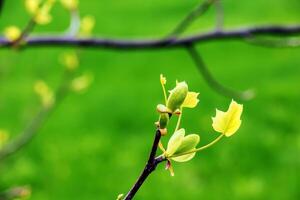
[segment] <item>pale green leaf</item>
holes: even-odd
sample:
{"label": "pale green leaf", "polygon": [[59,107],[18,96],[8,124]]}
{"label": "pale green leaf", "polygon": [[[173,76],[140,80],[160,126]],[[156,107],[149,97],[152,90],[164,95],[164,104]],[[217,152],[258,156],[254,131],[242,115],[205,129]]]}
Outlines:
{"label": "pale green leaf", "polygon": [[194,134],[190,134],[190,135],[185,136],[182,141],[181,145],[179,146],[177,150],[174,154],[175,157],[176,155],[177,154],[182,154],[182,153],[190,151],[196,147],[200,140],[200,137],[198,135]]}
{"label": "pale green leaf", "polygon": [[[172,157],[171,159],[177,162],[186,162],[190,160],[194,157],[196,153],[194,153],[196,152],[192,153],[176,157]],[[194,150],[193,148],[192,150]]]}
{"label": "pale green leaf", "polygon": [[186,97],[182,105],[182,107],[192,108],[196,107],[199,101],[198,97],[199,93],[193,92],[188,92]]}
{"label": "pale green leaf", "polygon": [[176,131],[171,137],[168,143],[167,149],[165,155],[168,157],[173,155],[177,150],[181,144],[183,140],[185,134],[185,130],[184,129],[180,129]]}
{"label": "pale green leaf", "polygon": [[243,105],[236,103],[233,99],[227,111],[227,112],[216,110],[216,116],[212,118],[213,122],[212,127],[213,125],[214,130],[223,134],[228,137],[234,134],[239,128],[241,124],[241,120],[240,119],[243,109]]}

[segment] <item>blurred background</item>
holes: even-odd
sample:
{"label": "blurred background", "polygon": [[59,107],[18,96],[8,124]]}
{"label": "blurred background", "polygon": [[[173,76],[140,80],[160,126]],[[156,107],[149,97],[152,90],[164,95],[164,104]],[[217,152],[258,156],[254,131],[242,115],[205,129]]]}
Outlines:
{"label": "blurred background", "polygon": [[[164,101],[158,76],[162,73],[167,77],[167,88],[172,88],[177,80],[186,80],[191,90],[200,92],[200,102],[196,108],[191,110],[186,109],[182,124],[189,133],[196,133],[201,135],[200,146],[209,142],[217,136],[211,126],[211,117],[215,115],[215,108],[225,110],[232,99],[218,94],[207,86],[190,57],[184,49],[137,51],[119,51],[85,48],[80,51],[80,71],[93,73],[94,82],[84,94],[71,93],[58,107],[31,143],[17,153],[0,163],[0,190],[19,185],[30,185],[32,189],[32,200],[63,199],[115,199],[118,194],[127,192],[142,170],[146,161],[154,135],[155,128],[154,123],[158,118],[155,105]],[[174,163],[175,176],[171,177],[161,164],[137,194],[135,199],[300,199],[300,129],[299,125],[300,97],[300,48],[267,48],[249,45],[241,41],[213,41],[196,46],[213,74],[223,84],[238,90],[255,89],[256,97],[249,101],[238,101],[244,104],[243,123],[237,134],[230,138],[223,139],[214,147],[200,153],[192,160],[186,163]],[[40,48],[28,48],[21,51],[5,48],[0,49],[0,129],[8,130],[12,139],[23,129],[39,110],[40,103],[32,88],[36,80],[42,79],[54,88],[58,85],[64,69],[59,62],[60,54],[71,49],[42,47]],[[181,1],[167,0],[130,0],[122,1],[98,0],[80,1],[80,15],[91,14],[96,20],[94,36],[116,38],[145,38],[162,37],[169,33],[186,14],[198,4],[198,0]],[[300,22],[300,0],[260,0],[244,1],[224,0],[225,29],[255,25],[276,24],[292,25]],[[24,27],[30,17],[26,12],[23,0],[5,1],[0,20],[0,31],[10,24]],[[36,26],[33,34],[65,31],[69,24],[69,13],[57,4],[53,9],[53,20],[48,26]],[[192,25],[186,33],[189,34],[214,28],[215,12],[212,8]]]}

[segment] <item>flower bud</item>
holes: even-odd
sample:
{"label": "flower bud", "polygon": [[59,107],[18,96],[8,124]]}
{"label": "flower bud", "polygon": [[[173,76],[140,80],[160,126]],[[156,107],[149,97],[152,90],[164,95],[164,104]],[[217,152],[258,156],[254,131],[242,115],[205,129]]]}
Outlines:
{"label": "flower bud", "polygon": [[177,83],[176,87],[171,91],[169,97],[167,101],[167,107],[174,112],[175,110],[180,108],[184,101],[187,95],[188,91],[188,84],[187,86],[186,82],[179,82],[181,83]]}
{"label": "flower bud", "polygon": [[166,128],[168,124],[169,120],[169,114],[167,113],[163,113],[160,115],[159,122],[159,128],[162,129]]}

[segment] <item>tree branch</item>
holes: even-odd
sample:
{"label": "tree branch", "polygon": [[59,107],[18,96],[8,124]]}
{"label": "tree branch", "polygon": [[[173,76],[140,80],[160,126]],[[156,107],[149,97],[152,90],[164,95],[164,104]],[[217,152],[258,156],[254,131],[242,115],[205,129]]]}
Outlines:
{"label": "tree branch", "polygon": [[166,159],[161,156],[155,158],[156,152],[157,152],[158,144],[160,140],[161,136],[161,132],[158,130],[157,129],[155,136],[151,151],[149,156],[148,161],[143,171],[133,186],[127,194],[124,199],[125,200],[130,200],[134,197],[136,193],[142,185],[148,176],[155,170],[157,165],[165,160]]}
{"label": "tree branch", "polygon": [[223,0],[216,0],[215,4],[216,10],[216,31],[221,31],[223,29],[224,23],[224,10],[222,2],[221,1]]}
{"label": "tree branch", "polygon": [[[267,35],[270,36],[285,36],[300,35],[300,25],[296,25],[294,26],[268,26],[252,27],[236,29],[224,31],[212,31],[205,33],[201,33],[191,36],[175,39],[175,40],[166,38],[160,39],[138,39],[134,40],[101,38],[80,38],[68,37],[63,35],[51,36],[36,36],[28,37],[25,41],[26,43],[25,48],[33,47],[52,46],[76,46],[88,48],[108,48],[118,50],[152,49],[175,48],[181,47],[193,43],[202,43],[211,41],[222,40],[244,39],[251,36]],[[9,41],[4,37],[0,37],[0,47],[10,47],[13,43]]]}
{"label": "tree branch", "polygon": [[185,17],[174,29],[170,34],[168,38],[170,39],[174,39],[177,37],[187,29],[199,16],[203,15],[216,0],[207,0],[203,2],[202,2],[194,9],[189,13],[185,16]]}
{"label": "tree branch", "polygon": [[212,75],[205,64],[201,56],[193,45],[189,45],[186,47],[189,54],[193,60],[199,71],[210,87],[221,94],[230,98],[234,98],[238,99],[247,100],[251,99],[253,96],[253,92],[250,90],[244,92],[236,91],[233,90],[229,88],[225,87],[216,80]]}

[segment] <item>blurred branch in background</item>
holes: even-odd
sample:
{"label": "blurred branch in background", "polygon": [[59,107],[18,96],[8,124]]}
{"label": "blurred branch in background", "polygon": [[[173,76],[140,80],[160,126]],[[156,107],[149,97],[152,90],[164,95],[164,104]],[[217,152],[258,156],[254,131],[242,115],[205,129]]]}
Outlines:
{"label": "blurred branch in background", "polygon": [[4,2],[4,0],[0,0],[0,15],[1,15]]}
{"label": "blurred branch in background", "polygon": [[[229,40],[242,40],[250,37],[251,36],[271,36],[286,37],[291,36],[300,35],[300,25],[288,26],[279,26],[263,26],[243,28],[230,30],[217,31],[212,31],[205,33],[201,33],[173,40],[162,38],[164,39],[150,39],[134,40],[102,38],[95,37],[83,38],[66,37],[65,35],[51,35],[31,36],[24,40],[25,46],[22,48],[45,47],[55,47],[53,46],[62,47],[69,47],[96,48],[123,50],[154,49],[181,48],[188,44],[195,43],[203,43],[212,41]],[[7,48],[12,46],[13,42],[2,36],[0,39],[0,48]]]}
{"label": "blurred branch in background", "polygon": [[[28,11],[32,14],[32,18],[26,27],[19,36],[15,39],[0,36],[0,48],[15,46],[17,43],[19,48],[23,48],[49,46],[60,46],[58,47],[68,46],[90,48],[99,48],[119,50],[157,49],[172,48],[183,48],[190,47],[196,44],[212,41],[225,40],[241,40],[253,44],[271,47],[279,47],[283,46],[296,47],[299,42],[292,41],[276,43],[264,40],[251,39],[260,36],[276,36],[281,38],[291,36],[300,35],[300,25],[289,26],[279,25],[270,25],[249,27],[237,29],[223,30],[224,18],[224,12],[223,5],[221,0],[206,0],[197,5],[193,10],[184,17],[167,37],[163,37],[159,39],[130,39],[132,40],[106,38],[90,37],[89,33],[94,25],[94,20],[88,16],[87,19],[80,19],[78,8],[78,2],[65,2],[64,5],[70,12],[71,19],[70,24],[67,30],[64,34],[56,35],[50,35],[30,36],[26,37],[33,28],[35,24],[48,24],[51,20],[49,13],[54,3],[53,1],[48,1],[41,5],[36,6],[32,9],[31,5],[27,6]],[[230,98],[234,97],[237,99],[248,100],[254,95],[249,95],[249,92],[242,93],[237,91],[230,90],[215,80],[196,51],[192,51],[188,48],[191,56],[205,80],[215,91]],[[205,33],[200,33],[189,36],[179,37],[195,20],[204,14],[214,3],[216,10],[215,30]],[[88,30],[88,34],[81,34],[80,31],[84,23]],[[19,35],[14,26],[14,36]]]}
{"label": "blurred branch in background", "polygon": [[221,94],[230,98],[241,99],[248,100],[254,97],[254,93],[252,90],[248,90],[243,92],[235,91],[229,88],[225,87],[216,80],[208,69],[203,59],[200,54],[197,50],[193,45],[187,45],[186,49],[193,60],[198,69],[210,87]]}
{"label": "blurred branch in background", "polygon": [[199,17],[205,13],[216,0],[207,0],[202,3],[196,6],[196,8],[186,15],[184,19],[177,25],[167,38],[171,40],[175,39],[179,36]]}
{"label": "blurred branch in background", "polygon": [[[75,78],[75,71],[78,67],[79,63],[78,56],[78,51],[74,52],[65,53],[61,61],[65,68],[61,83],[54,94],[44,81],[38,81],[35,86],[35,91],[40,97],[43,105],[40,110],[27,126],[16,138],[9,142],[0,149],[0,161],[21,149],[25,145],[30,142],[61,101],[64,99],[68,92],[72,90],[76,92],[80,92],[88,87],[92,79],[91,75],[85,74]],[[50,11],[53,5],[54,1],[46,1],[42,3],[36,2],[32,5],[30,1],[26,1],[26,6],[32,16],[23,31],[18,31],[17,27],[10,28],[13,37],[10,41],[12,46],[20,48],[25,43],[27,37],[33,29],[35,25],[43,25],[48,23],[51,21],[51,17],[48,12]],[[68,36],[73,37],[80,33],[80,21],[76,7],[71,9],[69,9],[71,18],[69,29],[67,31]],[[88,31],[92,31],[90,26]]]}
{"label": "blurred branch in background", "polygon": [[221,31],[223,29],[224,23],[224,10],[222,2],[222,0],[216,0],[215,4],[216,12],[216,31]]}
{"label": "blurred branch in background", "polygon": [[265,47],[272,48],[289,48],[300,47],[300,39],[299,37],[289,38],[279,38],[281,39],[275,38],[268,38],[252,37],[248,37],[250,38],[245,38],[245,42],[246,42],[253,45]]}

